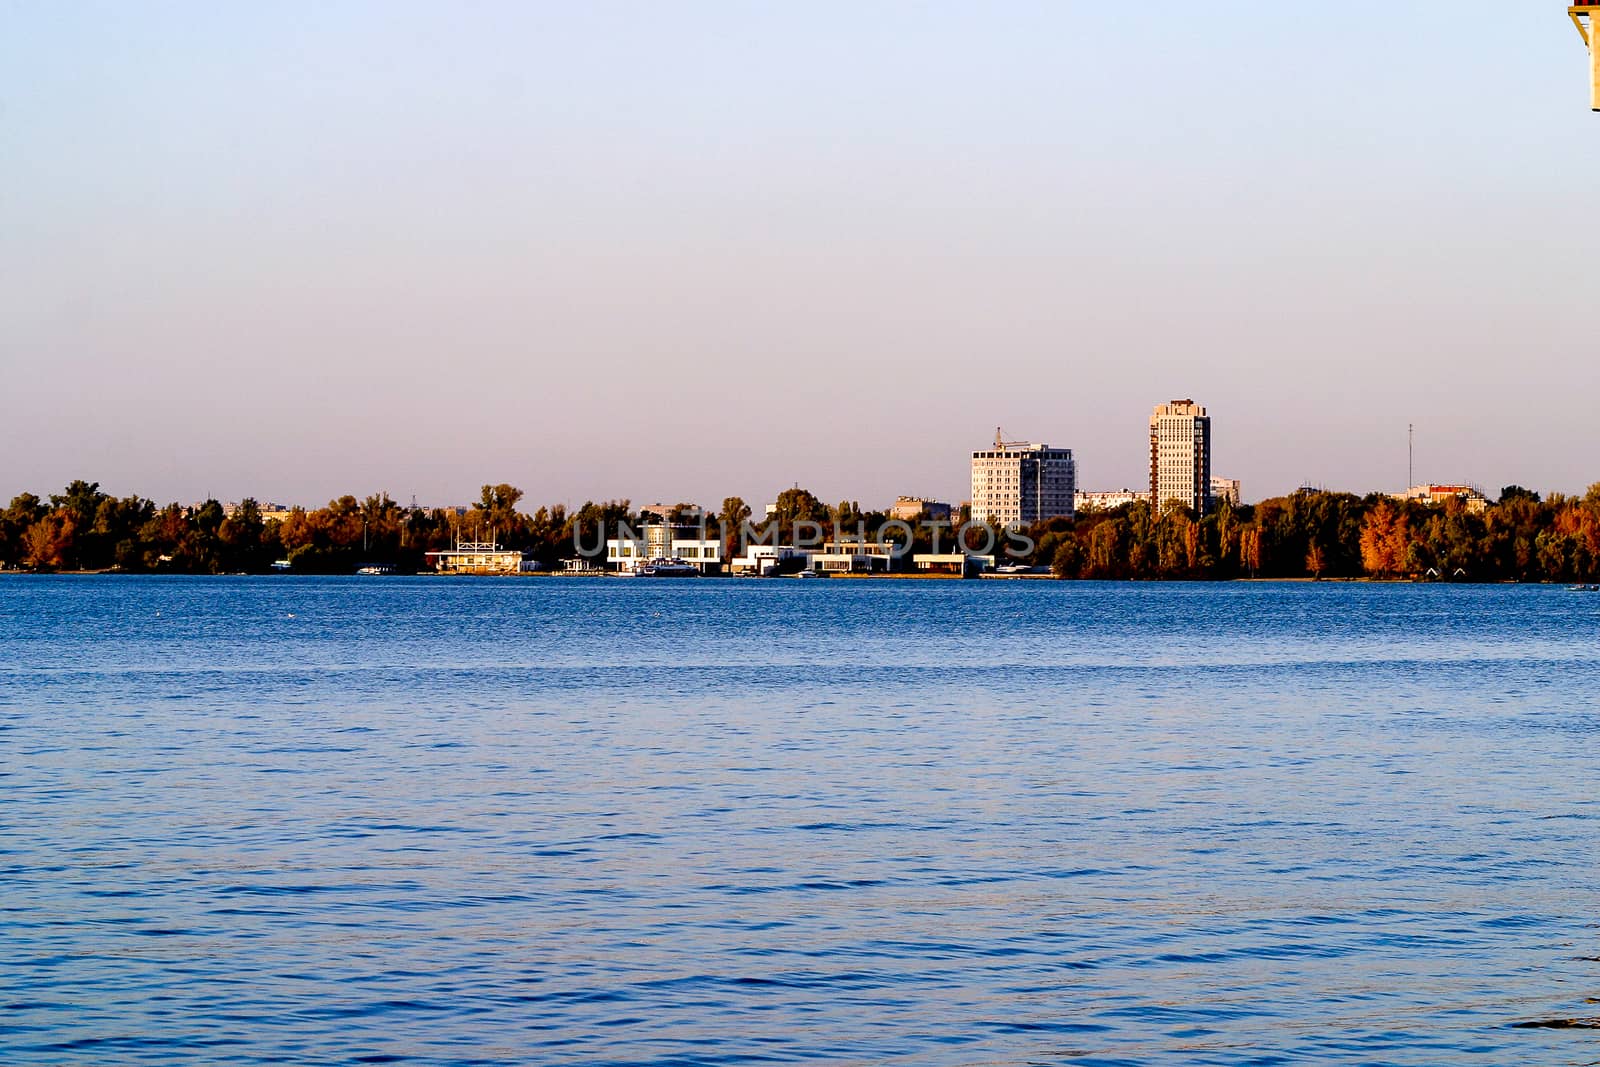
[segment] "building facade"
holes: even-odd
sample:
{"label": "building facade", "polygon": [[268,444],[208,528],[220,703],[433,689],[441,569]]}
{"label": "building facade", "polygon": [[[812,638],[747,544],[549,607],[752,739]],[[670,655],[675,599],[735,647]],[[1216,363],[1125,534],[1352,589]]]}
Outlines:
{"label": "building facade", "polygon": [[1168,501],[1177,500],[1200,516],[1209,513],[1212,503],[1211,466],[1211,424],[1205,408],[1186,398],[1157,406],[1150,419],[1150,502],[1158,514]]}
{"label": "building facade", "polygon": [[1443,505],[1451,499],[1460,500],[1470,514],[1481,514],[1489,508],[1489,501],[1486,495],[1474,486],[1466,484],[1443,484],[1427,483],[1411,487],[1403,494],[1398,494],[1398,499],[1420,503],[1430,507]]}
{"label": "building facade", "polygon": [[886,573],[891,569],[895,546],[884,542],[860,541],[844,541],[840,542],[825,542],[821,552],[811,554],[807,569],[824,574]]}
{"label": "building facade", "polygon": [[1092,511],[1106,512],[1140,501],[1148,502],[1150,493],[1136,491],[1131,488],[1111,491],[1080,491],[1075,494],[1075,504],[1077,512]]}
{"label": "building facade", "polygon": [[451,549],[426,552],[426,557],[434,570],[441,574],[463,574],[492,575],[515,574],[526,569],[527,558],[522,551],[503,549],[493,542],[460,542]]}
{"label": "building facade", "polygon": [[746,547],[744,555],[735,557],[730,562],[731,573],[765,576],[810,569],[813,552],[791,546],[753,544]]}
{"label": "building facade", "polygon": [[721,540],[713,536],[714,530],[696,525],[646,524],[642,532],[626,531],[627,535],[606,540],[606,564],[609,569],[622,573],[635,573],[650,563],[658,561],[679,561],[693,565],[703,574],[718,574],[723,568],[723,549]]}
{"label": "building facade", "polygon": [[906,522],[913,522],[925,518],[930,521],[950,521],[952,509],[950,504],[921,497],[909,496],[899,496],[889,512],[890,518]]}
{"label": "building facade", "polygon": [[1211,494],[1214,502],[1226,501],[1232,506],[1236,508],[1242,505],[1242,486],[1240,480],[1212,476],[1211,481]]}
{"label": "building facade", "polygon": [[1050,518],[1075,515],[1076,470],[1072,451],[1034,443],[1004,442],[998,433],[994,447],[971,453],[971,517],[975,521],[991,520],[1006,528],[1019,527]]}
{"label": "building facade", "polygon": [[914,554],[912,558],[914,570],[921,573],[949,574],[975,578],[987,571],[994,571],[996,557],[966,552],[948,552],[944,553]]}

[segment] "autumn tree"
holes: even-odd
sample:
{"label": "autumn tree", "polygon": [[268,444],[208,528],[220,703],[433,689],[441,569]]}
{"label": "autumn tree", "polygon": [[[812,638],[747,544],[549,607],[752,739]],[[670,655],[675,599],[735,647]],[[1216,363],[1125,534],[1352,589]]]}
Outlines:
{"label": "autumn tree", "polygon": [[26,561],[29,553],[24,541],[29,528],[43,516],[46,510],[41,500],[32,493],[22,493],[13,498],[10,504],[0,516],[0,566],[16,565]]}
{"label": "autumn tree", "polygon": [[40,570],[55,570],[67,567],[73,554],[76,531],[76,516],[72,510],[58,509],[47,513],[28,528],[23,538],[24,562]]}
{"label": "autumn tree", "polygon": [[1405,572],[1410,537],[1410,531],[1405,515],[1388,501],[1380,502],[1368,512],[1362,526],[1360,545],[1363,568],[1367,574],[1376,577],[1391,577]]}

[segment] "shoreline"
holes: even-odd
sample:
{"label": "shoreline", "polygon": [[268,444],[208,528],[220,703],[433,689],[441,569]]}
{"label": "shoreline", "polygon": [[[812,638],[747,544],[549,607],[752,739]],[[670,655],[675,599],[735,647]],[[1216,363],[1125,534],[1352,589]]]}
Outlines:
{"label": "shoreline", "polygon": [[[1111,584],[1136,586],[1171,585],[1293,584],[1298,585],[1347,585],[1356,584],[1410,586],[1420,585],[1565,587],[1580,583],[1548,581],[1528,582],[1505,579],[1477,582],[1466,581],[1450,582],[1410,578],[1341,577],[1258,577],[1181,579],[1062,579],[1050,574],[985,574],[971,578],[957,574],[882,573],[878,574],[833,574],[819,576],[828,580],[942,582],[1043,582],[1069,584]],[[619,579],[625,577],[613,572],[568,573],[547,571],[497,574],[440,574],[435,572],[383,575],[333,574],[264,572],[258,573],[239,572],[222,574],[85,570],[36,571],[0,568],[0,577],[69,578],[113,577],[206,579],[237,578],[300,579],[311,578],[361,578],[367,581],[422,578],[487,580],[502,579]],[[690,578],[627,578],[647,584],[662,581],[772,581],[799,580],[798,576],[715,575]]]}

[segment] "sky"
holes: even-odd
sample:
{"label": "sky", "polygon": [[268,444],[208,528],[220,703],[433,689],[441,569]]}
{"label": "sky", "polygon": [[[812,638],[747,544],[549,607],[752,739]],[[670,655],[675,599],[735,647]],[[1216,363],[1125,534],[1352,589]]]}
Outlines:
{"label": "sky", "polygon": [[471,500],[484,482],[517,484],[529,502],[770,500],[788,485],[881,507],[900,494],[966,500],[969,453],[995,434],[1075,449],[1081,489],[1144,485],[1151,406],[1192,396],[1213,416],[1213,466],[1255,500],[1308,484],[1360,492],[1404,487],[1410,423],[1416,425],[1416,478],[1575,492],[1600,479],[1595,247],[1600,118],[1588,109],[1588,58],[1560,2],[1142,5],[1075,0],[719,2],[308,2],[284,4],[0,2],[0,496],[56,491],[74,477],[164,501],[246,497],[316,506],[345,491],[439,504]]}

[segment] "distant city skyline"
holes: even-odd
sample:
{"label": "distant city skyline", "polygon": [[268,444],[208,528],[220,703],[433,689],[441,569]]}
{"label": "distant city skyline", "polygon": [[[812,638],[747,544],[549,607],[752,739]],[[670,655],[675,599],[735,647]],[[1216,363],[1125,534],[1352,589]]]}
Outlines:
{"label": "distant city skyline", "polygon": [[1600,425],[1569,410],[1600,383],[1587,316],[1591,214],[1573,208],[1600,156],[1571,25],[1542,6],[1475,2],[1437,11],[1369,0],[1330,6],[1309,38],[1301,9],[1223,4],[1187,21],[1163,9],[1048,2],[664,6],[487,2],[465,11],[403,0],[283,10],[181,1],[160,5],[10,3],[0,44],[0,450],[6,491],[54,492],[75,477],[163,499],[266,497],[315,506],[346,490],[460,502],[486,482],[513,482],[538,503],[610,498],[762,501],[797,481],[826,499],[965,498],[966,456],[994,430],[1073,448],[1081,489],[1145,485],[1144,423],[1153,402],[1195,395],[1215,417],[1214,468],[1260,500],[1308,483],[1357,492],[1406,488],[1406,425],[1417,427],[1416,479],[1576,493],[1600,477]]}

